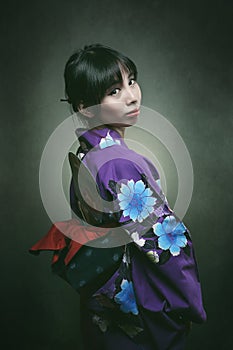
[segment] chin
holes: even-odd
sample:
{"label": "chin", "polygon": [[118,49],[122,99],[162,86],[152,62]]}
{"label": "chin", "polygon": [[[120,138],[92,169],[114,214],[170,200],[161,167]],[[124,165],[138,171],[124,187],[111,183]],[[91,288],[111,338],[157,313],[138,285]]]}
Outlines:
{"label": "chin", "polygon": [[114,126],[115,127],[121,128],[128,127],[135,125],[137,122],[137,120],[134,121],[133,121],[122,123],[111,123],[110,125]]}
{"label": "chin", "polygon": [[129,121],[125,122],[125,126],[132,126],[136,124],[138,120],[138,117],[131,117],[131,119]]}

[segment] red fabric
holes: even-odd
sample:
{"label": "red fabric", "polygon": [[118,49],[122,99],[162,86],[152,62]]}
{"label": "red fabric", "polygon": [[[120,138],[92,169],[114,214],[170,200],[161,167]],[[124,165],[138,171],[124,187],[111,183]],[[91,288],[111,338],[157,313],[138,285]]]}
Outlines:
{"label": "red fabric", "polygon": [[[105,235],[110,230],[108,229],[82,225],[82,223],[76,219],[72,219],[70,220],[64,221],[53,224],[48,233],[28,250],[33,254],[38,254],[44,250],[50,250],[54,251],[52,263],[56,262],[59,256],[59,251],[67,246],[69,247],[68,252],[64,260],[66,265],[69,263],[72,258],[84,244],[88,242],[96,239]],[[66,239],[69,238],[70,240]]]}

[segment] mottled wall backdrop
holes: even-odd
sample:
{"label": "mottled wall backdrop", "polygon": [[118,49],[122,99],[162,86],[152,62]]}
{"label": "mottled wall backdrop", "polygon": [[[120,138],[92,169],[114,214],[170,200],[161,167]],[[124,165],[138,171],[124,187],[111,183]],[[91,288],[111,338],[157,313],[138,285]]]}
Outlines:
{"label": "mottled wall backdrop", "polygon": [[[66,60],[75,49],[86,44],[98,42],[111,46],[133,58],[139,68],[139,80],[143,93],[143,105],[153,109],[166,116],[179,132],[186,144],[192,159],[194,171],[194,191],[190,207],[184,219],[192,234],[198,261],[208,322],[201,326],[194,325],[188,341],[187,350],[215,349],[228,350],[232,348],[232,251],[232,155],[233,144],[232,131],[233,124],[232,111],[232,23],[233,7],[231,1],[148,1],[119,1],[50,0],[46,1],[10,1],[1,8],[1,117],[0,139],[1,147],[1,213],[2,261],[1,286],[2,298],[1,317],[3,334],[0,342],[8,349],[29,349],[38,350],[81,349],[79,333],[79,296],[72,288],[50,272],[50,253],[45,253],[37,258],[29,255],[28,248],[46,233],[51,226],[51,222],[44,209],[40,196],[38,176],[41,155],[47,140],[56,127],[70,115],[69,107],[58,100],[64,96],[63,71]],[[176,177],[169,160],[164,159],[164,168],[168,189],[167,196],[172,204],[175,198]]]}

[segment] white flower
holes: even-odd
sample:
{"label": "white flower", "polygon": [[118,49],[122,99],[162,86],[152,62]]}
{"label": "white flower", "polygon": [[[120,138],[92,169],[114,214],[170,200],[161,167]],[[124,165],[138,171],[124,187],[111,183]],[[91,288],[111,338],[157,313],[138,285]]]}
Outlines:
{"label": "white flower", "polygon": [[139,238],[139,234],[136,232],[135,232],[131,234],[131,237],[135,243],[141,247],[145,245],[145,240],[143,238]]}
{"label": "white flower", "polygon": [[146,253],[148,257],[152,262],[157,263],[159,262],[159,256],[157,252],[152,250],[150,251],[149,251]]}

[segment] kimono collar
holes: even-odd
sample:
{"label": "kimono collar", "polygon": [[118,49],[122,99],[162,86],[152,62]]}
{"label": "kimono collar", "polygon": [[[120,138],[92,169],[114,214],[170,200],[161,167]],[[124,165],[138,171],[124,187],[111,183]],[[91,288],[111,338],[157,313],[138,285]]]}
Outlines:
{"label": "kimono collar", "polygon": [[124,143],[123,139],[122,139],[120,134],[117,131],[110,128],[106,126],[106,127],[99,129],[90,129],[90,130],[83,128],[78,128],[75,132],[82,148],[85,147],[89,150],[90,149],[94,147],[99,146],[101,149],[115,145],[123,145]]}

